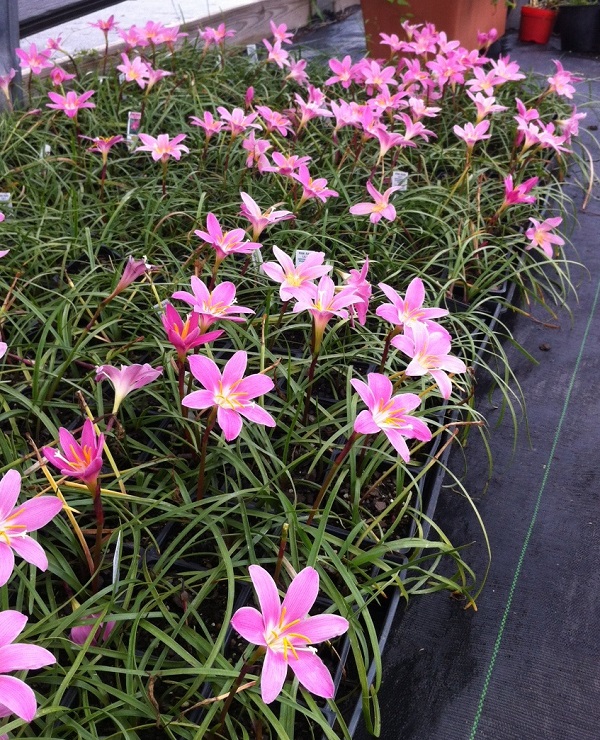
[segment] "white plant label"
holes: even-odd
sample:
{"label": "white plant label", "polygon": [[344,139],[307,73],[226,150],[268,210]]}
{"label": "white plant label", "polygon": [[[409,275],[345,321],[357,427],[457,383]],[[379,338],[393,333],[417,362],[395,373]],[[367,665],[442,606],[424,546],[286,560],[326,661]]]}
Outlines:
{"label": "white plant label", "polygon": [[263,257],[260,249],[256,249],[251,252],[251,264],[255,270],[259,270],[263,262]]}
{"label": "white plant label", "polygon": [[258,61],[257,44],[250,44],[246,46],[247,50],[247,54],[251,62],[256,64],[259,60]]}
{"label": "white plant label", "polygon": [[129,111],[128,116],[127,131],[126,140],[131,150],[137,143],[138,141],[138,134],[141,123],[141,112]]}
{"label": "white plant label", "polygon": [[43,159],[49,156],[52,152],[51,147],[49,144],[45,143],[41,148],[39,153],[40,159]]}
{"label": "white plant label", "polygon": [[310,250],[297,250],[295,254],[295,261],[296,267],[304,263],[310,254]]}
{"label": "white plant label", "polygon": [[409,172],[398,170],[394,170],[392,173],[391,183],[392,187],[399,187],[400,191],[406,191],[408,187]]}
{"label": "white plant label", "polygon": [[12,208],[12,206],[11,193],[5,192],[0,192],[0,205],[4,208]]}

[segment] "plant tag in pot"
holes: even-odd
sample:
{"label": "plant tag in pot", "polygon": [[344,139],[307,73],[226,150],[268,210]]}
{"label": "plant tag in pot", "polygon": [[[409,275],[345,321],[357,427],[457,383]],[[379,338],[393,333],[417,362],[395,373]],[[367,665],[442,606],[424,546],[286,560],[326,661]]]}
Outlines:
{"label": "plant tag in pot", "polygon": [[12,209],[12,204],[11,193],[7,192],[0,192],[0,206],[4,209]]}
{"label": "plant tag in pot", "polygon": [[263,262],[263,258],[260,249],[256,249],[251,252],[251,265],[255,270],[259,270]]}
{"label": "plant tag in pot", "polygon": [[296,266],[300,265],[306,260],[310,253],[310,250],[297,250],[295,254],[295,262]]}
{"label": "plant tag in pot", "polygon": [[259,60],[258,61],[257,44],[250,44],[246,46],[247,50],[247,54],[251,62],[256,64]]}
{"label": "plant tag in pot", "polygon": [[405,171],[397,170],[392,171],[391,186],[394,187],[399,187],[400,191],[406,191],[408,187],[408,183],[409,173]]}
{"label": "plant tag in pot", "polygon": [[141,112],[129,111],[128,118],[126,140],[130,150],[138,143],[138,135],[141,123]]}

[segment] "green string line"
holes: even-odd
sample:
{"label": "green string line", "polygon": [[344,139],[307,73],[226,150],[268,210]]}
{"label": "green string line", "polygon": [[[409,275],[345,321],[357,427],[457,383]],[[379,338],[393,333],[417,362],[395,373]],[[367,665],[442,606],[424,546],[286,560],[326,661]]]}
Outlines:
{"label": "green string line", "polygon": [[571,378],[547,463],[527,533],[523,544],[509,592],[508,598],[501,621],[483,686],[470,734],[468,740],[474,740],[476,736],[491,678],[499,651],[516,587],[522,568],[528,546],[537,517],[544,489],[549,476],[552,461],[558,442],[562,427],[570,401],[576,375],[580,365],[587,339],[600,294],[600,281],[596,290],[594,299]]}

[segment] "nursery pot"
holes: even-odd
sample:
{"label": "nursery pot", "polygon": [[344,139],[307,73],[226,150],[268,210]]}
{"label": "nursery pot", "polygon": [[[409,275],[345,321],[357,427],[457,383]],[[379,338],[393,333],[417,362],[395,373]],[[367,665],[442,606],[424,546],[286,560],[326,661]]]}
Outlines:
{"label": "nursery pot", "polygon": [[532,42],[542,44],[547,44],[550,38],[558,12],[559,11],[530,6],[526,5],[521,8],[521,14],[519,34],[519,40],[523,42]]}
{"label": "nursery pot", "polygon": [[600,5],[590,5],[586,6],[560,6],[559,17],[561,41],[561,50],[582,53],[595,53],[600,52]]}

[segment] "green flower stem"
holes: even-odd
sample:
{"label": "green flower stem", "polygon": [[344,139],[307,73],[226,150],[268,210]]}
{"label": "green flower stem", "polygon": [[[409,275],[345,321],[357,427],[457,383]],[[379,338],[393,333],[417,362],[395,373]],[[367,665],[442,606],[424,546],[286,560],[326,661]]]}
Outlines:
{"label": "green flower stem", "polygon": [[211,432],[216,421],[217,407],[213,407],[206,421],[206,426],[201,443],[201,453],[198,478],[197,491],[197,500],[198,502],[202,500],[204,494],[205,482],[205,468],[208,440]]}
{"label": "green flower stem", "polygon": [[245,662],[242,667],[230,690],[220,715],[219,722],[219,726],[217,732],[217,736],[223,736],[224,723],[234,698],[246,675],[254,663],[263,655],[265,651],[263,647],[258,647]]}

